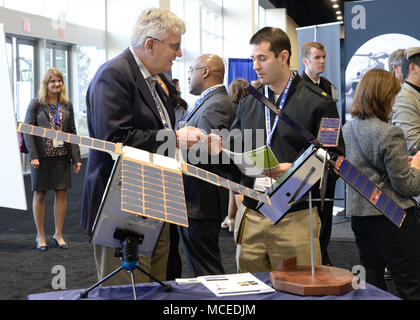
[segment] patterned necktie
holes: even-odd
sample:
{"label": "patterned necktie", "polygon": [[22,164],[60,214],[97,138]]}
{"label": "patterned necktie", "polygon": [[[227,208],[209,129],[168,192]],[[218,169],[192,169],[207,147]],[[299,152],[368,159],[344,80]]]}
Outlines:
{"label": "patterned necktie", "polygon": [[154,76],[149,76],[146,80],[149,84],[153,98],[160,115],[164,128],[167,128],[172,129],[169,116],[166,109],[162,104],[157,92],[156,88],[157,80]]}

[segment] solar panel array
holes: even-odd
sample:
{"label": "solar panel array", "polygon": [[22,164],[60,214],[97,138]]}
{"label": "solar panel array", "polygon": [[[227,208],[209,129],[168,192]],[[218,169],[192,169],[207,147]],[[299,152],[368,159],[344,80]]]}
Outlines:
{"label": "solar panel array", "polygon": [[341,125],[340,118],[323,118],[321,122],[321,123],[318,135],[318,140],[323,146],[328,147],[337,147],[338,145],[338,141],[339,133]]}
{"label": "solar panel array", "polygon": [[336,162],[335,166],[338,171],[338,174],[367,200],[371,203],[397,226],[401,227],[406,215],[406,212],[400,208],[397,204],[381,191],[375,184],[370,181],[343,157],[340,157]]}
{"label": "solar panel array", "polygon": [[101,151],[109,152],[118,154],[121,153],[120,148],[118,144],[102,140],[86,137],[80,136],[73,134],[68,133],[31,125],[24,123],[19,123],[18,131],[24,133],[51,139],[57,139],[68,143],[77,144],[83,146]]}
{"label": "solar panel array", "polygon": [[271,205],[270,199],[268,195],[242,185],[221,177],[208,171],[199,168],[188,164],[184,163],[183,168],[183,172],[188,175],[193,176],[213,184],[219,186],[226,188],[235,192],[256,200],[260,202],[265,203]]}
{"label": "solar panel array", "polygon": [[154,165],[122,157],[122,177],[121,200],[121,210],[127,212],[172,223],[188,227],[188,222],[182,176],[182,172],[160,167],[156,165]]}

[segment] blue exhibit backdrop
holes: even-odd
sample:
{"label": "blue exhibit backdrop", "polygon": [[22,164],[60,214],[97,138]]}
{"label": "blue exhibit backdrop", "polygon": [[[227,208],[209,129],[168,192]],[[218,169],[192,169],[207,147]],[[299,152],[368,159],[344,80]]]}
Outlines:
{"label": "blue exhibit backdrop", "polygon": [[350,118],[348,113],[353,99],[354,91],[359,81],[366,71],[373,68],[380,68],[388,70],[388,57],[394,50],[420,46],[420,29],[417,22],[419,18],[420,6],[420,0],[372,0],[368,1],[345,2],[345,63],[346,67],[345,76],[345,101],[347,113],[346,118]]}

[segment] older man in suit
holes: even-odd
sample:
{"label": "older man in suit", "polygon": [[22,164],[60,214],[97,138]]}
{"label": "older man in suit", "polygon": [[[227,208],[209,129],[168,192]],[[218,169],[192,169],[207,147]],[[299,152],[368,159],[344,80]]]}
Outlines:
{"label": "older man in suit", "polygon": [[[164,142],[157,138],[163,132],[176,135],[177,146],[182,144],[188,148],[199,140],[203,135],[199,129],[186,127],[176,132],[172,130],[175,119],[173,107],[157,83],[156,75],[169,70],[177,56],[181,57],[181,36],[185,31],[185,26],[182,20],[168,10],[156,9],[146,9],[139,17],[135,25],[131,39],[131,45],[118,56],[101,66],[90,83],[87,94],[87,116],[89,133],[91,137],[114,142],[156,153]],[[114,162],[109,154],[90,149],[83,192],[81,224],[90,235]],[[155,252],[152,258],[141,257],[140,265],[159,280],[165,280],[169,243],[167,232],[169,228],[164,228]],[[94,244],[94,250],[99,280],[121,265],[121,261],[115,257],[113,249]],[[120,273],[104,283],[108,285],[116,285],[131,282],[128,273]],[[150,281],[141,273],[135,276],[137,281]]]}
{"label": "older man in suit", "polygon": [[[221,222],[226,215],[228,194],[226,190],[222,190],[216,186],[195,178],[184,176],[184,185],[189,222],[189,228],[180,227],[180,234],[190,275],[194,277],[209,274],[224,274],[218,242]],[[229,129],[235,116],[235,109],[223,84],[225,68],[222,60],[218,55],[206,54],[197,58],[190,68],[189,75],[190,93],[200,97],[186,115],[182,124],[199,128],[208,134],[214,129],[220,130]],[[208,164],[203,167],[210,171],[221,174],[220,170],[220,164]],[[201,154],[200,159],[206,159]]]}
{"label": "older man in suit", "polygon": [[420,148],[420,47],[406,49],[406,59],[402,59],[402,71],[405,81],[399,93],[396,97],[392,115],[392,123],[399,126],[404,132],[409,153],[415,154]]}

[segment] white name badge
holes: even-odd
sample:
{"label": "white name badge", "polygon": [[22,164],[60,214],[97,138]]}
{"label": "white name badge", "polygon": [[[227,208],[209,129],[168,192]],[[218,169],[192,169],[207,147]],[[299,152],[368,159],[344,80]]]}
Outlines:
{"label": "white name badge", "polygon": [[264,192],[273,185],[276,181],[275,179],[272,179],[268,177],[264,177],[262,178],[256,178],[255,181],[254,186],[254,190],[261,191],[259,192]]}
{"label": "white name badge", "polygon": [[64,146],[64,145],[63,141],[55,139],[53,141],[53,148],[60,148]]}

